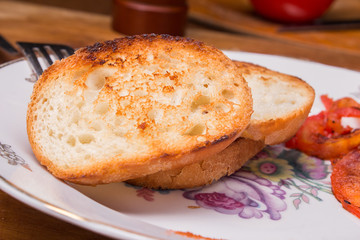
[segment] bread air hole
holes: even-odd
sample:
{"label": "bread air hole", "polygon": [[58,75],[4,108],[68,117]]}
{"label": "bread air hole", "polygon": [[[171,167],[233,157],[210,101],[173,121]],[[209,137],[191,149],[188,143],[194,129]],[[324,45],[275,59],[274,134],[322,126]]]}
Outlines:
{"label": "bread air hole", "polygon": [[58,141],[59,140],[62,140],[63,134],[59,133],[57,136]]}
{"label": "bread air hole", "polygon": [[202,95],[201,95],[198,97],[192,102],[191,107],[191,111],[195,111],[197,110],[199,106],[205,105],[210,103],[210,97]]}
{"label": "bread air hole", "polygon": [[52,137],[54,136],[54,134],[53,130],[50,129],[48,132],[49,136]]}
{"label": "bread air hole", "polygon": [[78,136],[78,139],[81,144],[88,144],[95,140],[94,136],[92,134],[84,133],[86,134],[82,134]]}
{"label": "bread air hole", "polygon": [[126,133],[121,129],[114,129],[113,132],[114,135],[118,137],[124,137]]}
{"label": "bread air hole", "polygon": [[101,102],[97,104],[95,108],[95,112],[99,114],[104,114],[108,111],[109,107],[109,105],[108,104],[104,102]]}
{"label": "bread air hole", "polygon": [[91,128],[95,130],[96,131],[101,131],[102,129],[102,124],[99,122],[95,122],[91,124]]}
{"label": "bread air hole", "polygon": [[154,121],[156,122],[162,118],[163,116],[163,110],[161,109],[154,109],[150,110],[147,114],[147,115],[149,119]]}
{"label": "bread air hole", "polygon": [[201,135],[203,134],[205,130],[205,126],[202,124],[197,124],[195,125],[188,130],[185,134],[185,135],[194,136]]}
{"label": "bread air hole", "polygon": [[67,139],[66,143],[73,147],[76,145],[76,140],[74,136],[70,135]]}
{"label": "bread air hole", "polygon": [[129,95],[129,92],[125,89],[121,89],[123,90],[120,90],[118,94],[119,94],[120,97],[124,97]]}
{"label": "bread air hole", "polygon": [[176,90],[173,95],[171,101],[171,103],[169,104],[176,106],[177,106],[181,104],[183,100],[183,90]]}
{"label": "bread air hole", "polygon": [[105,84],[105,77],[101,77],[89,76],[85,84],[86,84],[89,89],[94,90],[100,90]]}
{"label": "bread air hole", "polygon": [[116,72],[116,69],[112,68],[98,68],[89,74],[85,82],[86,85],[89,89],[94,90],[100,90],[105,84],[106,78],[112,75]]}
{"label": "bread air hole", "polygon": [[226,113],[230,111],[230,109],[227,105],[220,103],[215,105],[215,109],[218,111],[221,111]]}
{"label": "bread air hole", "polygon": [[86,67],[73,73],[72,78],[72,82],[74,82],[81,78],[83,74],[85,74],[89,69],[89,67]]}
{"label": "bread air hole", "polygon": [[80,111],[81,109],[85,104],[85,102],[84,101],[80,101],[80,102],[76,104],[77,107]]}
{"label": "bread air hole", "polygon": [[121,117],[117,117],[114,121],[114,125],[116,126],[120,126],[122,123],[122,119],[119,118]]}
{"label": "bread air hole", "polygon": [[71,123],[78,124],[78,123],[80,119],[80,112],[79,111],[75,111],[73,114],[71,121]]}
{"label": "bread air hole", "polygon": [[235,96],[233,91],[226,89],[224,89],[221,93],[223,97],[227,99],[231,99],[235,97],[233,96]]}
{"label": "bread air hole", "polygon": [[148,92],[144,90],[136,90],[133,94],[135,95],[133,96],[142,97],[148,95]]}

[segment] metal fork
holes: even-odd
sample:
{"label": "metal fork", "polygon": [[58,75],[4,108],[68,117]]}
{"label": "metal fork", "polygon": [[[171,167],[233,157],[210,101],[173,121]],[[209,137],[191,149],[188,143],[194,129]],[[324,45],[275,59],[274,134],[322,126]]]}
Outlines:
{"label": "metal fork", "polygon": [[35,82],[40,76],[46,68],[53,64],[54,60],[60,60],[73,54],[75,50],[69,46],[60,44],[39,43],[23,42],[17,42],[17,43],[28,62],[33,73],[31,77],[30,81]]}
{"label": "metal fork", "polygon": [[0,36],[0,48],[4,49],[7,53],[12,54],[16,55],[14,54],[18,53],[16,49],[1,35]]}

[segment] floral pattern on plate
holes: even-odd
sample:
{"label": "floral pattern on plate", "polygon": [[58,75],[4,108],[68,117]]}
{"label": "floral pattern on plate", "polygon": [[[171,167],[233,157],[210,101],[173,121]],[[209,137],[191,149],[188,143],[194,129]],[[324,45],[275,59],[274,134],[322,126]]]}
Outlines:
{"label": "floral pattern on plate", "polygon": [[[304,202],[309,204],[311,198],[321,201],[320,192],[331,194],[331,184],[328,178],[330,173],[329,168],[331,166],[324,161],[317,158],[308,156],[298,151],[286,148],[282,145],[269,146],[260,152],[241,169],[230,176],[224,177],[217,182],[210,185],[195,189],[184,190],[183,197],[190,200],[194,200],[198,207],[213,210],[220,213],[232,215],[236,214],[240,217],[245,219],[256,218],[262,218],[266,215],[273,220],[277,220],[281,219],[281,213],[287,209],[288,205],[286,199],[291,199],[292,204],[296,209],[300,209],[300,204]],[[0,143],[0,156],[5,159],[12,165],[19,165],[31,171],[27,163],[11,149],[9,145]],[[151,202],[155,200],[155,193],[166,194],[172,192],[167,190],[153,190],[141,187],[136,187],[126,184],[128,187],[132,187],[136,189],[136,196]]]}
{"label": "floral pattern on plate", "polygon": [[0,142],[0,156],[8,161],[8,164],[13,165],[19,165],[30,171],[32,171],[31,170],[30,166],[26,163],[24,159],[15,153],[12,149],[10,145],[6,144],[4,144]]}
{"label": "floral pattern on plate", "polygon": [[218,182],[209,186],[195,190],[185,191],[183,196],[188,199],[195,200],[197,204],[201,207],[214,210],[221,213],[228,214],[237,214],[239,217],[247,219],[255,217],[256,218],[262,218],[264,214],[268,214],[271,219],[276,220],[281,218],[280,212],[286,210],[286,204],[283,200],[285,197],[286,192],[279,187],[268,180],[257,176],[253,173],[240,170],[232,175],[224,178]]}
{"label": "floral pattern on plate", "polygon": [[[308,156],[298,151],[286,148],[282,145],[276,146],[269,146],[259,153],[244,166],[240,170],[229,176],[224,177],[211,185],[193,189],[184,190],[183,195],[184,198],[195,201],[197,207],[213,210],[222,214],[237,215],[243,219],[262,218],[265,216],[273,220],[277,220],[281,219],[281,213],[285,211],[289,204],[299,210],[301,202],[309,204],[311,199],[322,201],[321,194],[331,194],[331,184],[329,179],[330,171],[329,172],[330,165],[326,162],[317,158]],[[154,201],[156,193],[169,193],[169,191],[157,191],[139,187],[135,187],[127,184],[127,186],[136,188],[136,195],[147,201]]]}
{"label": "floral pattern on plate", "polygon": [[156,193],[164,194],[168,194],[172,191],[170,190],[155,190],[143,187],[131,185],[127,183],[125,183],[125,186],[133,188],[137,189],[136,190],[136,196],[142,198],[147,201],[151,201],[150,202],[155,200],[155,198],[154,198]]}
{"label": "floral pattern on plate", "polygon": [[293,205],[297,210],[302,202],[309,203],[311,198],[321,201],[320,192],[331,194],[331,184],[328,178],[330,173],[328,170],[329,166],[326,162],[316,158],[308,156],[298,151],[287,149],[281,145],[266,148],[251,160],[241,169],[230,176],[225,177],[212,185],[203,187],[198,189],[188,190],[184,192],[183,196],[188,199],[194,200],[198,206],[226,214],[236,214],[240,217],[245,219],[254,218],[261,218],[268,214],[270,219],[275,220],[281,219],[281,213],[287,209],[287,199],[291,199]]}

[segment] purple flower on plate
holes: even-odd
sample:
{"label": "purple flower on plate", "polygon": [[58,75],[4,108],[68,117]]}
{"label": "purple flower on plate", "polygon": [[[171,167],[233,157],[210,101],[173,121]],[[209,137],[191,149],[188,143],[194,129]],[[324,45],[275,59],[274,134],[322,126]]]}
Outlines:
{"label": "purple flower on plate", "polygon": [[320,159],[313,157],[308,156],[304,154],[301,154],[297,160],[298,166],[296,169],[296,175],[297,173],[300,177],[307,178],[317,180],[323,179],[327,177],[328,173],[327,169],[327,165],[325,165],[324,161]]}
{"label": "purple flower on plate", "polygon": [[324,179],[328,176],[329,172],[328,171],[328,167],[324,161],[315,157],[312,157],[298,151],[294,150],[284,150],[279,156],[279,158],[283,158],[289,162],[289,164],[293,166],[293,172],[294,172],[296,176],[306,179],[319,180]]}
{"label": "purple flower on plate", "polygon": [[281,187],[272,184],[269,180],[259,177],[252,173],[241,170],[228,177],[224,177],[223,179],[216,183],[206,187],[194,190],[186,191],[183,193],[184,197],[195,201],[200,206],[208,209],[212,209],[218,212],[226,214],[237,214],[239,217],[247,219],[252,218],[262,218],[265,213],[269,215],[270,219],[277,220],[281,218],[280,212],[286,210],[286,204],[283,200],[286,192],[281,189]]}
{"label": "purple flower on plate", "polygon": [[222,212],[226,211],[233,212],[233,211],[237,212],[237,209],[244,207],[244,204],[232,198],[227,196],[223,193],[214,192],[212,193],[199,193],[194,196],[196,201],[197,202],[199,206],[206,208],[214,209],[217,211]]}
{"label": "purple flower on plate", "polygon": [[287,160],[275,158],[260,158],[262,159],[253,160],[249,161],[246,166],[249,167],[252,172],[256,175],[272,181],[274,182],[278,182],[292,177],[293,175],[293,166],[289,165]]}

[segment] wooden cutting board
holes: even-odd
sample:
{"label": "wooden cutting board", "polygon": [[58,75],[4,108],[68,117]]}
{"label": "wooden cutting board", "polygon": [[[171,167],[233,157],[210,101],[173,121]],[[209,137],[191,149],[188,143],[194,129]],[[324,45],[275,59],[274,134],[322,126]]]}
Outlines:
{"label": "wooden cutting board", "polygon": [[[207,42],[221,49],[253,52],[280,55],[309,60],[337,66],[360,70],[359,35],[359,30],[328,32],[319,31],[315,32],[279,33],[276,29],[281,26],[262,20],[250,14],[244,14],[239,10],[224,7],[220,5],[203,0],[188,0],[190,6],[189,11],[189,17],[198,21],[210,23],[215,22],[221,26],[235,30],[241,34],[213,30],[190,21],[187,27],[186,36]],[[39,42],[62,43],[77,48],[101,41],[123,36],[123,35],[111,29],[111,15],[93,14],[84,12],[14,1],[0,1],[0,12],[1,34],[14,45],[16,41],[26,41]],[[0,49],[0,63],[19,57],[19,55],[13,56],[5,55]],[[340,0],[344,1],[356,1],[360,3],[360,0]],[[331,39],[329,35],[334,35]]]}
{"label": "wooden cutting board", "polygon": [[[189,17],[197,21],[201,22],[237,33],[249,34],[284,42],[320,49],[345,52],[349,54],[360,55],[360,28],[356,29],[338,30],[321,30],[293,31],[289,32],[280,31],[283,25],[266,20],[258,16],[253,12],[243,11],[225,6],[213,1],[207,0],[188,0],[189,6]],[[338,5],[330,10],[326,15],[327,19],[337,19],[341,16],[347,16],[351,15],[360,17],[360,0],[340,0]],[[344,6],[345,3],[349,5]]]}

